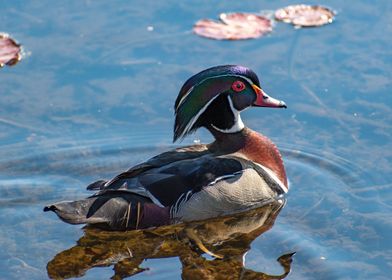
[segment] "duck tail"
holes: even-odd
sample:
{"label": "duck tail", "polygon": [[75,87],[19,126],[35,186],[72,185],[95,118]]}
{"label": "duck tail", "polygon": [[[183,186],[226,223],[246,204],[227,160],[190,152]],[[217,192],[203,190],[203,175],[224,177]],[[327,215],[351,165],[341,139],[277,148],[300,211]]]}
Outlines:
{"label": "duck tail", "polygon": [[94,203],[97,199],[97,197],[90,197],[85,199],[74,201],[63,201],[48,205],[44,207],[43,212],[53,211],[60,219],[67,223],[72,224],[81,224],[92,223],[94,224],[107,222],[107,217],[101,215],[97,215],[98,213],[93,214],[94,210]]}
{"label": "duck tail", "polygon": [[127,192],[118,191],[102,193],[81,200],[73,201],[64,201],[48,205],[43,208],[45,212],[50,211],[54,212],[60,219],[67,223],[74,224],[91,224],[105,229],[118,230],[137,229],[161,225],[169,223],[169,212],[167,207],[160,207],[154,204],[147,198]]}

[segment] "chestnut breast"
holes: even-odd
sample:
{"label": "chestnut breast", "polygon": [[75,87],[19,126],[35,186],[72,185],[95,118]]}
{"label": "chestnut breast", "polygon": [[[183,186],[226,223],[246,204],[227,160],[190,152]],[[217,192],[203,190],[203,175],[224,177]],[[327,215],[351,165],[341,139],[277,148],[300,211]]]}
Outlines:
{"label": "chestnut breast", "polygon": [[240,152],[246,156],[247,158],[268,168],[274,172],[281,181],[287,188],[287,179],[286,174],[281,155],[278,149],[274,143],[268,138],[252,130],[248,130],[248,133],[246,134],[244,146],[241,148]]}

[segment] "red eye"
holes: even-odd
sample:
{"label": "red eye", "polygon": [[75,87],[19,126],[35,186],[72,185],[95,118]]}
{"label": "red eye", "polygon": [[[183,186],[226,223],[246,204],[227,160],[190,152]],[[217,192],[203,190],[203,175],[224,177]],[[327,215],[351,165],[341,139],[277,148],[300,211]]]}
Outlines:
{"label": "red eye", "polygon": [[239,92],[243,91],[246,87],[244,83],[241,81],[238,80],[234,82],[231,87],[232,87],[232,88],[235,92]]}

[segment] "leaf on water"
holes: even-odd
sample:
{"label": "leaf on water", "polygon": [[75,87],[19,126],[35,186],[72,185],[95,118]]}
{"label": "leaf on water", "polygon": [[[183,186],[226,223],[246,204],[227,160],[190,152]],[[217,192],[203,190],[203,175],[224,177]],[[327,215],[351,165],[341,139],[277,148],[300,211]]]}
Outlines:
{"label": "leaf on water", "polygon": [[307,27],[321,26],[327,24],[332,23],[335,13],[326,7],[318,6],[305,5],[301,4],[302,5],[291,5],[284,8],[280,9],[275,12],[275,19],[281,21],[285,22],[290,23],[296,26]]}
{"label": "leaf on water", "polygon": [[14,65],[20,61],[22,57],[21,52],[21,48],[20,44],[16,43],[12,38],[10,38],[8,34],[4,33],[0,33],[0,67],[4,67],[2,66],[7,65],[11,66]]}
{"label": "leaf on water", "polygon": [[256,38],[263,36],[263,35],[272,31],[272,25],[271,20],[260,15],[248,13],[222,13],[219,17],[220,21],[205,19],[200,20],[194,25],[193,30],[196,34],[200,36],[218,40],[238,40]]}

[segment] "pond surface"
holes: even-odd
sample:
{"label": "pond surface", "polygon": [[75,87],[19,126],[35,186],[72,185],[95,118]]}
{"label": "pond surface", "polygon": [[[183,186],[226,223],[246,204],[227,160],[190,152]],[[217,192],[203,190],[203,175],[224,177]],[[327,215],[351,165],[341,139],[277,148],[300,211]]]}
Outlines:
{"label": "pond surface", "polygon": [[[373,1],[330,1],[324,2],[339,13],[333,24],[319,28],[295,29],[288,24],[276,23],[273,33],[266,37],[254,40],[230,42],[208,40],[192,34],[191,27],[199,18],[216,18],[220,12],[273,10],[297,2],[289,1],[191,1],[71,1],[55,4],[51,1],[15,1],[0,1],[0,31],[9,33],[24,45],[26,56],[16,67],[0,69],[0,279],[45,279],[49,277],[82,277],[86,279],[108,279],[116,273],[117,280],[135,273],[134,279],[189,279],[210,274],[222,279],[239,275],[249,279],[260,279],[262,273],[282,276],[290,261],[286,254],[295,252],[287,279],[389,279],[392,272],[392,23],[392,2],[387,0]],[[172,148],[173,104],[182,83],[190,76],[203,69],[217,64],[240,64],[248,66],[258,73],[265,92],[288,103],[288,110],[251,109],[243,113],[243,120],[250,127],[265,134],[277,143],[283,154],[291,188],[285,205],[278,209],[264,209],[235,221],[230,230],[222,226],[223,222],[189,226],[190,230],[173,228],[144,232],[109,234],[63,223],[52,213],[42,213],[43,206],[49,202],[82,198],[88,195],[85,186],[93,180],[107,178],[162,151]],[[207,132],[201,130],[180,144],[212,141]],[[224,255],[224,260],[203,253],[202,245],[213,253]]]}

